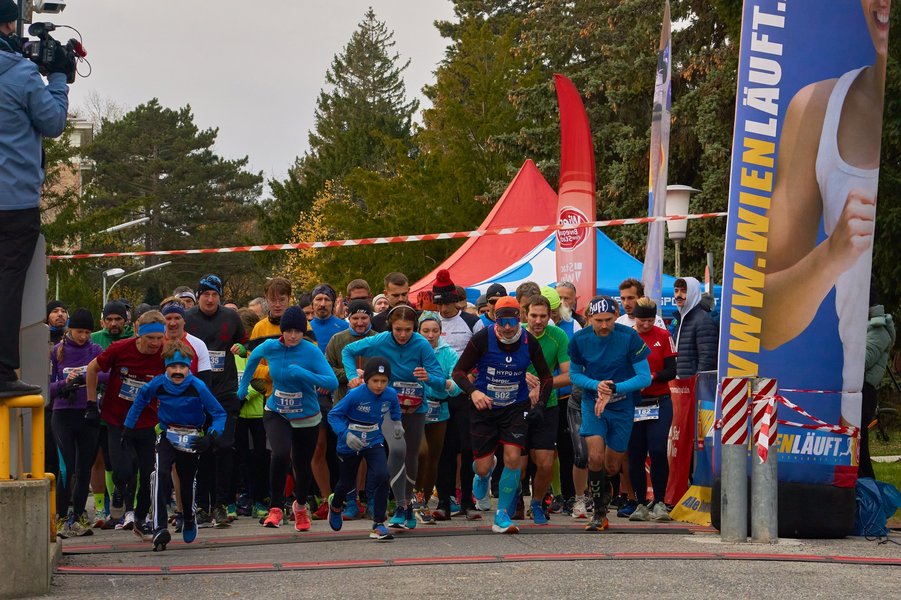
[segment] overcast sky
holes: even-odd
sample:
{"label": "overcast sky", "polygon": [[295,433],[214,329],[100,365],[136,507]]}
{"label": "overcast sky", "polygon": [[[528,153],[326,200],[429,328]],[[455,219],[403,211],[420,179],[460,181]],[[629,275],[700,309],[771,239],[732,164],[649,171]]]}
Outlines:
{"label": "overcast sky", "polygon": [[[130,110],[156,96],[165,107],[176,108],[190,104],[198,127],[219,127],[216,153],[229,160],[249,155],[249,169],[262,172],[266,178],[283,178],[296,157],[307,149],[307,133],[313,124],[315,102],[335,53],[340,52],[370,6],[394,33],[397,53],[412,62],[405,74],[408,95],[423,99],[420,88],[433,81],[433,72],[444,54],[445,44],[432,22],[453,17],[451,0],[334,0],[330,2],[291,0],[70,0],[64,12],[57,15],[35,15],[35,20],[71,25],[81,32],[93,70],[89,78],[80,78],[70,87],[70,106],[82,110],[91,91]],[[58,30],[53,37],[63,40],[73,37],[70,30]]]}

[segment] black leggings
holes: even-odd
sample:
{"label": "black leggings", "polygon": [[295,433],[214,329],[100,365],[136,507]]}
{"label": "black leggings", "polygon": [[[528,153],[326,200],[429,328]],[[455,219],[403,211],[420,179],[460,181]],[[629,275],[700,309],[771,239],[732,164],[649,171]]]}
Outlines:
{"label": "black leggings", "polygon": [[351,454],[337,454],[339,465],[339,479],[334,490],[332,505],[337,508],[342,507],[349,491],[356,489],[356,478],[361,460],[365,459],[367,465],[366,488],[368,492],[373,494],[373,521],[377,523],[385,522],[386,514],[389,482],[386,452],[384,446],[380,445],[375,447],[366,448],[357,453]]}
{"label": "black leggings", "polygon": [[572,476],[572,470],[574,462],[574,453],[572,441],[569,428],[569,421],[566,416],[566,412],[570,396],[571,395],[567,395],[558,399],[558,427],[556,444],[557,448],[557,455],[559,462],[559,467],[561,494],[565,499],[567,499],[575,496],[575,489]]}
{"label": "black leggings", "polygon": [[659,396],[659,419],[634,422],[628,448],[629,477],[638,502],[642,503],[646,501],[646,482],[645,467],[646,457],[650,454],[651,468],[650,474],[655,502],[664,501],[669,472],[667,452],[668,437],[673,415],[672,401],[669,395]]}
{"label": "black leggings", "polygon": [[195,480],[199,459],[197,454],[176,449],[163,434],[157,442],[155,467],[151,485],[153,493],[153,510],[154,530],[166,529],[167,525],[167,504],[172,492],[172,465],[175,465],[179,480],[180,494],[184,510],[184,522],[189,524],[195,522],[195,504],[194,500],[195,486]]}
{"label": "black leggings", "polygon": [[[113,481],[117,491],[122,495],[125,505],[126,511],[134,510],[136,523],[143,523],[150,509],[150,479],[154,468],[156,435],[153,427],[137,429],[130,445],[124,449],[121,444],[122,427],[107,424],[108,448],[113,469]],[[135,495],[138,499],[135,506]]]}
{"label": "black leggings", "polygon": [[252,502],[261,502],[269,496],[267,476],[269,461],[269,452],[266,446],[266,433],[262,418],[244,418],[237,418],[235,445],[236,455],[236,463],[241,466],[245,485]]}
{"label": "black leggings", "polygon": [[198,468],[197,485],[197,506],[208,510],[215,506],[226,506],[235,502],[235,490],[233,473],[234,469],[234,445],[237,417],[237,412],[229,412],[223,432],[219,437],[214,447],[201,454]]}
{"label": "black leggings", "polygon": [[277,413],[265,410],[263,418],[265,429],[271,448],[270,471],[270,489],[271,493],[270,508],[284,508],[285,499],[284,492],[288,466],[292,465],[295,483],[294,494],[302,505],[306,500],[312,480],[311,460],[317,444],[319,432],[319,426],[294,428],[288,420]]}
{"label": "black leggings", "polygon": [[449,407],[450,415],[445,436],[444,447],[438,464],[437,489],[439,500],[445,507],[449,503],[456,490],[457,455],[460,454],[461,509],[474,509],[472,494],[473,473],[472,466],[473,462],[470,425],[471,400],[465,395],[460,395],[449,399]]}
{"label": "black leggings", "polygon": [[100,428],[95,424],[91,424],[85,420],[83,409],[53,410],[52,417],[52,430],[61,456],[60,475],[65,471],[65,476],[59,479],[56,488],[56,510],[59,515],[66,515],[71,502],[75,514],[79,515],[84,512],[87,500],[92,468],[97,452]]}

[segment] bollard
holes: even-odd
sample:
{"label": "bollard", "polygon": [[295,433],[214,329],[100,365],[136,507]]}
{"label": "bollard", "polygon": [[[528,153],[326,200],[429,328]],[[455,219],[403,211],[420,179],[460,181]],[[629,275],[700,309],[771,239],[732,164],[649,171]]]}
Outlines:
{"label": "bollard", "polygon": [[722,542],[741,543],[747,542],[747,516],[748,512],[747,481],[748,401],[750,389],[748,378],[724,378],[721,387],[722,425],[721,437],[722,441],[721,498],[721,538]]}
{"label": "bollard", "polygon": [[777,425],[777,412],[775,398],[777,391],[777,380],[768,378],[755,378],[752,382],[752,414],[754,450],[752,454],[751,483],[751,541],[762,543],[778,543],[778,450],[775,444]]}

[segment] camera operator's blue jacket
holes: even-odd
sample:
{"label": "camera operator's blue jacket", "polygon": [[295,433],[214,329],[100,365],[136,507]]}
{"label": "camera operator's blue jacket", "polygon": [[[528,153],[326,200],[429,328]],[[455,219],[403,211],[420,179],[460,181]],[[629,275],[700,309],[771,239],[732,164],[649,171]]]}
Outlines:
{"label": "camera operator's blue jacket", "polygon": [[42,166],[42,137],[57,137],[62,134],[66,124],[68,104],[68,90],[65,73],[53,73],[48,76],[49,84],[45,85],[36,65],[21,55],[13,52],[5,40],[0,37],[0,210],[19,210],[39,207],[41,187],[45,176]]}

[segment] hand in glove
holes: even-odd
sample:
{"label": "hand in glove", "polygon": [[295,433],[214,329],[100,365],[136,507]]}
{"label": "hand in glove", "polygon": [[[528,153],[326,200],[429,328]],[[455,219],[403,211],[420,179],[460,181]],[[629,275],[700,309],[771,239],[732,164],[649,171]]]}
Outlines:
{"label": "hand in glove", "polygon": [[395,439],[401,439],[404,435],[405,432],[403,427],[401,421],[395,421],[394,426],[393,435]]}
{"label": "hand in glove", "polygon": [[348,431],[345,438],[345,442],[348,447],[355,452],[359,452],[364,448],[364,444],[361,438]]}
{"label": "hand in glove", "polygon": [[530,424],[540,425],[544,419],[544,406],[540,403],[533,406],[526,416],[526,421]]}
{"label": "hand in glove", "polygon": [[190,442],[190,447],[198,453],[202,453],[210,449],[216,440],[217,436],[216,432],[212,430],[209,434],[197,437]]}
{"label": "hand in glove", "polygon": [[99,425],[100,421],[100,414],[96,402],[88,402],[85,410],[84,417],[85,421],[90,425]]}
{"label": "hand in glove", "polygon": [[122,432],[120,444],[123,449],[131,446],[137,437],[136,432],[133,428],[125,427]]}

